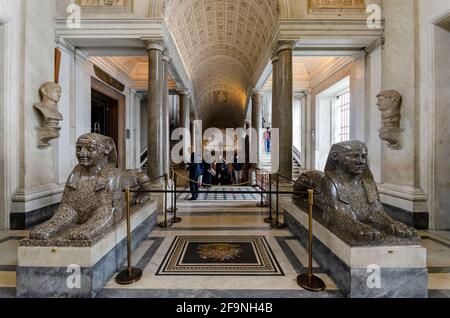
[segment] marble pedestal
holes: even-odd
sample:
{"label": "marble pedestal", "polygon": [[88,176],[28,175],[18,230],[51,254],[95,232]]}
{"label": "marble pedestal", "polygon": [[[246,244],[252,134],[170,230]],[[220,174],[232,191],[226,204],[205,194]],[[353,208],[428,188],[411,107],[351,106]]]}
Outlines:
{"label": "marble pedestal", "polygon": [[[352,298],[427,298],[428,271],[426,267],[426,249],[419,246],[388,246],[366,247],[351,247],[341,240],[318,222],[314,221],[313,227],[314,239],[313,243],[314,259],[320,266],[327,273],[346,296]],[[293,233],[297,236],[304,247],[308,247],[308,214],[298,207],[290,199],[283,202],[283,208],[285,212],[285,222]],[[376,276],[378,271],[380,275]]]}
{"label": "marble pedestal", "polygon": [[[98,241],[83,247],[54,247],[30,246],[23,240],[18,250],[17,285],[17,297],[38,298],[49,297],[71,297],[84,298],[95,297],[116,272],[124,268],[127,257],[127,246],[126,219],[112,228],[108,234]],[[156,202],[150,202],[134,209],[131,219],[132,241],[133,252],[149,234],[156,223],[157,213],[157,207]]]}

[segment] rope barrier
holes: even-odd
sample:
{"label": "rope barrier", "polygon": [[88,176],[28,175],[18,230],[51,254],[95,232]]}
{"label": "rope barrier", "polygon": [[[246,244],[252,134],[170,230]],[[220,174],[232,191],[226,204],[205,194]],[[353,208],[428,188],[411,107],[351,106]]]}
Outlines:
{"label": "rope barrier", "polygon": [[[191,179],[182,175],[177,172],[175,172],[175,174],[183,179],[188,181],[191,182],[198,183],[196,184],[212,187],[216,187],[217,185],[208,184],[204,183],[201,183],[197,181]],[[237,184],[232,185],[234,186],[242,186],[251,184],[251,181],[249,181],[248,182]]]}

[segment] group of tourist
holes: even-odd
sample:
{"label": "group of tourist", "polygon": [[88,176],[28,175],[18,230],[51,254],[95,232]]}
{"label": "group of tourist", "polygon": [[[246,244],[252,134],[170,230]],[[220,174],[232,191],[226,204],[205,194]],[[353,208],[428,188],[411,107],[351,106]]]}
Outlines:
{"label": "group of tourist", "polygon": [[[220,161],[215,160],[211,163],[207,163],[204,159],[201,163],[195,163],[195,154],[191,153],[191,162],[188,167],[191,196],[190,200],[198,200],[198,192],[200,187],[209,188],[216,185],[222,185],[227,186],[240,184],[243,179],[244,163],[241,163],[237,153],[234,154],[234,161],[231,163],[226,160],[224,155]],[[214,151],[211,155],[215,157]]]}

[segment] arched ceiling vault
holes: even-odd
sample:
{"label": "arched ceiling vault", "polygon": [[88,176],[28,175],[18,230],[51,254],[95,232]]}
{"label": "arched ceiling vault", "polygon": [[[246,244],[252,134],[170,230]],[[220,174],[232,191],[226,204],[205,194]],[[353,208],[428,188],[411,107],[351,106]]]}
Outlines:
{"label": "arched ceiling vault", "polygon": [[165,18],[169,29],[173,36],[193,84],[200,117],[204,120],[204,126],[239,127],[243,122],[247,90],[258,61],[269,43],[269,38],[273,31],[278,17],[277,1],[271,0],[168,0],[165,11]]}

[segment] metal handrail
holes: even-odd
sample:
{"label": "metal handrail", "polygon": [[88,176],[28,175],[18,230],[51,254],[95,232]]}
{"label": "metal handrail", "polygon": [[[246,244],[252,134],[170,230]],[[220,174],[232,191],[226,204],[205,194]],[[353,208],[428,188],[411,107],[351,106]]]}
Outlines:
{"label": "metal handrail", "polygon": [[[148,148],[145,148],[140,154],[140,168],[144,167],[145,165],[148,161]],[[144,156],[147,152],[147,154],[144,158]]]}
{"label": "metal handrail", "polygon": [[301,166],[302,166],[302,161],[300,149],[299,151],[294,145],[293,147],[293,157],[296,162]]}

